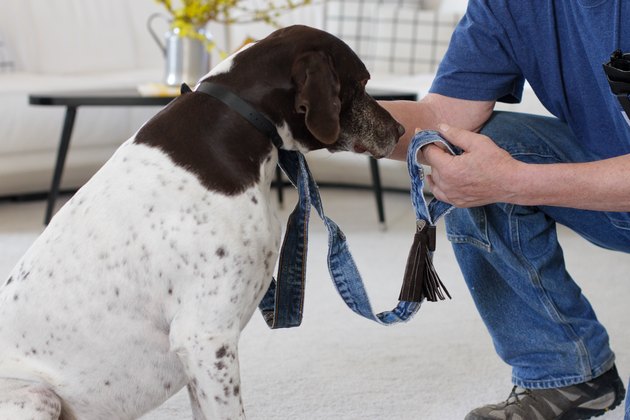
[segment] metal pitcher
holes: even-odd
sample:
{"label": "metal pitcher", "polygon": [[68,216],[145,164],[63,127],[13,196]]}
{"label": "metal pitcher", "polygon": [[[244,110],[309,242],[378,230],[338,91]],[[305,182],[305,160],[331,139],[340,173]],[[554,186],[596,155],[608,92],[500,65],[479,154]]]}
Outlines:
{"label": "metal pitcher", "polygon": [[[165,58],[165,64],[164,83],[170,86],[178,86],[183,83],[194,84],[203,76],[208,73],[210,66],[210,55],[207,47],[207,43],[199,39],[186,36],[181,36],[179,28],[173,28],[165,33],[164,38],[166,42],[163,43],[152,27],[154,19],[159,17],[166,20],[170,26],[171,21],[159,12],[150,16],[147,22],[147,27],[151,35],[163,53]],[[209,42],[212,38],[209,32],[206,31],[204,27],[199,27],[196,32]]]}

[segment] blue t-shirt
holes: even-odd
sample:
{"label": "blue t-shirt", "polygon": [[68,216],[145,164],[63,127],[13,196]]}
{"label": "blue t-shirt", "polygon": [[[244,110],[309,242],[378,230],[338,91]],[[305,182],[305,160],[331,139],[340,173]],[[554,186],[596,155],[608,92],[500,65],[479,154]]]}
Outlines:
{"label": "blue t-shirt", "polygon": [[467,12],[453,34],[450,45],[431,88],[431,92],[457,98],[475,100],[496,100],[515,104],[521,100],[524,80],[528,81],[543,105],[554,115],[567,123],[583,146],[601,158],[605,158],[630,153],[630,127],[623,116],[621,106],[609,87],[602,64],[609,61],[611,53],[618,48],[630,53],[630,1],[624,0],[469,0]]}

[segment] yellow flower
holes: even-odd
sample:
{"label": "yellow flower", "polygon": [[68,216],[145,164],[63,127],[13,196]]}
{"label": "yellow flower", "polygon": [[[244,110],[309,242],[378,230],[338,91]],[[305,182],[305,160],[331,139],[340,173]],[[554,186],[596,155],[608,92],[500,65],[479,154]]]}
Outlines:
{"label": "yellow flower", "polygon": [[281,12],[291,10],[304,5],[310,4],[313,0],[276,0],[258,1],[264,5],[259,7],[252,6],[250,2],[242,0],[175,0],[176,6],[172,0],[154,0],[158,3],[162,4],[173,17],[173,26],[178,27],[183,23],[195,26],[203,26],[211,21],[228,24],[264,21],[278,26],[276,19]]}
{"label": "yellow flower", "polygon": [[171,27],[179,30],[179,35],[198,39],[204,43],[209,50],[214,48],[215,44],[197,31],[211,21],[226,24],[256,22],[264,22],[276,27],[280,26],[276,20],[282,12],[288,11],[304,5],[310,4],[313,0],[274,0],[260,1],[255,4],[263,3],[263,7],[253,7],[250,2],[241,0],[154,0],[158,3],[163,5],[172,16]]}

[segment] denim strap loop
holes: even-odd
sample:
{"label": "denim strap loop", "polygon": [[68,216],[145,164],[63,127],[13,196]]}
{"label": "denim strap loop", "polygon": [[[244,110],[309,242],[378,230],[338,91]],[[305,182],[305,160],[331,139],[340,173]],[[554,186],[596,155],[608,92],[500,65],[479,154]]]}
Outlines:
{"label": "denim strap loop", "polygon": [[308,192],[307,176],[301,176],[298,172],[302,169],[297,157],[302,155],[297,152],[290,152],[279,149],[279,164],[289,179],[298,190],[300,198],[289,218],[279,258],[277,279],[273,279],[259,306],[263,316],[269,327],[273,329],[295,327],[301,325],[306,275],[306,265],[308,244],[307,235],[311,204]]}
{"label": "denim strap loop", "polygon": [[[284,328],[298,326],[302,321],[307,251],[308,215],[313,205],[327,228],[329,237],[328,264],[330,275],[338,292],[348,307],[357,314],[383,325],[387,325],[407,321],[419,310],[422,298],[417,301],[401,300],[393,310],[374,314],[361,277],[347,245],[346,237],[337,224],[325,215],[318,188],[309,170],[303,155],[299,152],[279,150],[279,165],[298,191],[299,201],[289,218],[280,257],[277,280],[273,280],[259,307],[270,328]],[[441,142],[454,154],[454,149],[434,131],[426,131],[415,134],[408,151],[408,167],[412,182],[411,196],[418,220],[425,222],[421,229],[422,242],[427,244],[430,255],[435,248],[434,222],[450,210],[451,206],[434,199],[428,206],[423,195],[423,170],[416,158],[417,153],[422,146],[435,142]],[[427,296],[431,301],[438,297],[443,298],[439,286],[444,286],[439,282],[429,287]],[[437,278],[432,265],[428,269]]]}

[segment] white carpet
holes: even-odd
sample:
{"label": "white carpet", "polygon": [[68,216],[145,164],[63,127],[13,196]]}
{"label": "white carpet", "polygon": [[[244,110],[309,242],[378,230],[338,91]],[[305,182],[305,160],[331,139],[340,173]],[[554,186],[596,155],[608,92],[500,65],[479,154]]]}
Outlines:
{"label": "white carpet", "polygon": [[[439,420],[462,419],[470,409],[479,405],[504,399],[511,389],[510,370],[496,357],[490,341],[464,285],[442,225],[438,227],[438,247],[435,256],[435,265],[453,297],[451,301],[424,304],[416,318],[403,326],[383,327],[358,317],[344,306],[330,281],[325,263],[326,247],[325,228],[313,213],[309,250],[308,278],[303,326],[295,329],[270,331],[256,312],[242,335],[240,350],[243,395],[248,416],[250,420],[315,419],[416,419]],[[376,311],[389,310],[395,305],[414,228],[414,217],[408,198],[400,194],[386,194],[387,232],[381,232],[378,227],[373,196],[369,192],[329,190],[322,191],[326,211],[345,231]],[[630,336],[627,331],[630,308],[630,256],[598,249],[564,228],[560,233],[571,272],[579,281],[608,330],[617,353],[617,364],[623,379],[630,375]],[[0,203],[0,280],[5,276],[40,231],[44,210],[44,202],[22,204]],[[144,416],[143,420],[192,419],[185,392],[180,392],[161,407]],[[623,419],[623,408],[599,418],[606,420]],[[294,195],[288,195],[284,217],[294,205]]]}

